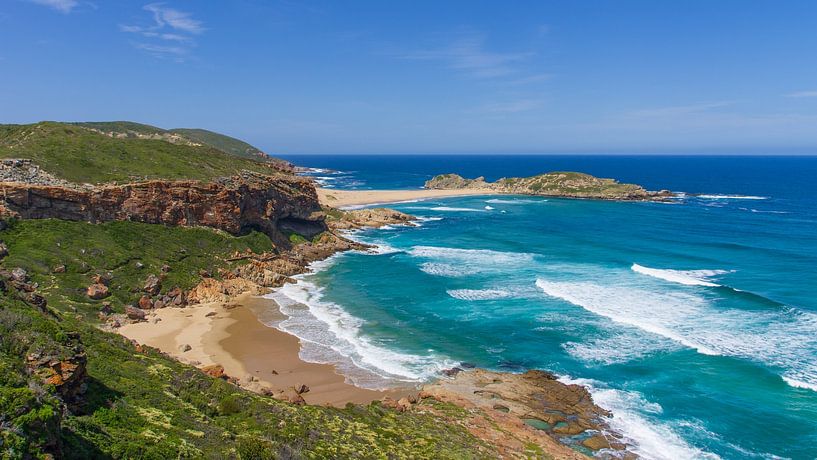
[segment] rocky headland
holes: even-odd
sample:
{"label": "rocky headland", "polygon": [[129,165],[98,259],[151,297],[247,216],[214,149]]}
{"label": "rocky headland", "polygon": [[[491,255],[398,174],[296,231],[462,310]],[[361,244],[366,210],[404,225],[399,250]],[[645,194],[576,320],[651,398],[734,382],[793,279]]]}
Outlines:
{"label": "rocky headland", "polygon": [[[294,281],[293,276],[307,271],[311,263],[346,250],[367,250],[366,246],[343,237],[345,231],[388,225],[412,225],[413,216],[385,208],[344,211],[320,204],[313,181],[287,173],[241,170],[210,179],[155,179],[123,183],[78,183],[43,169],[30,159],[8,159],[0,163],[0,289],[0,331],[15,344],[11,356],[0,347],[0,370],[19,369],[20,377],[0,379],[0,390],[31,394],[10,416],[0,413],[0,434],[60,458],[71,448],[93,456],[115,445],[121,454],[152,443],[166,449],[148,457],[176,456],[184,449],[222,449],[225,442],[247,452],[276,450],[289,459],[293,447],[316,457],[381,457],[390,451],[413,452],[410,457],[487,458],[546,458],[573,459],[595,454],[621,458],[625,446],[604,422],[610,414],[594,404],[584,387],[563,384],[546,372],[532,371],[518,375],[475,369],[446,371],[436,383],[365,406],[349,406],[342,412],[324,412],[317,405],[302,413],[294,408],[310,400],[310,386],[294,373],[275,386],[275,370],[268,371],[269,384],[241,366],[215,361],[194,342],[196,331],[210,331],[209,323],[229,318],[218,344],[235,331],[237,315],[229,313],[247,298]],[[191,337],[190,343],[172,343],[173,349],[158,349],[108,333],[136,324],[156,338]],[[428,187],[493,188],[492,184],[448,176],[430,181]],[[629,192],[611,196],[650,197],[640,188],[593,178],[606,188],[624,187]],[[122,423],[86,416],[100,410],[113,412],[130,421]],[[87,436],[107,430],[116,435],[103,441],[77,440],[77,430]],[[149,136],[124,135],[122,139],[149,142],[170,142]],[[582,198],[580,182],[559,180]],[[356,394],[355,402],[378,400],[376,393]],[[184,331],[164,328],[174,316]],[[170,356],[199,368],[195,375]],[[519,193],[517,186],[504,185],[501,193]],[[266,396],[282,401],[289,406],[274,406]],[[184,359],[185,354],[204,357],[211,361]],[[342,406],[343,401],[327,397],[321,400]],[[188,327],[193,316],[201,329]],[[263,326],[252,329],[263,335],[269,327]],[[252,405],[247,419],[242,404]],[[225,418],[236,417],[235,427]],[[262,362],[276,359],[266,354]]]}
{"label": "rocky headland", "polygon": [[574,198],[633,201],[664,200],[674,197],[673,193],[667,190],[655,191],[649,191],[638,185],[621,183],[613,179],[599,178],[587,174],[575,172],[550,172],[545,174],[521,178],[502,178],[494,182],[488,182],[482,177],[468,179],[456,174],[446,174],[438,175],[425,183],[425,189],[448,190],[473,190],[494,193]]}

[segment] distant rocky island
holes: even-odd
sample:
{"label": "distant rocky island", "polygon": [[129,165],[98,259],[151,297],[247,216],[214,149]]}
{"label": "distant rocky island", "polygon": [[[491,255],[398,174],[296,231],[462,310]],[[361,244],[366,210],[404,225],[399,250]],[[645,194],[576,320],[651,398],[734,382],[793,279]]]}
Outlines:
{"label": "distant rocky island", "polygon": [[550,172],[543,174],[521,178],[502,178],[494,182],[488,182],[482,177],[468,179],[456,174],[446,174],[438,175],[425,183],[425,189],[454,190],[469,189],[497,193],[574,198],[635,201],[656,200],[664,200],[675,196],[672,192],[665,190],[654,192],[635,184],[620,183],[614,179],[598,178],[591,175],[577,172]]}

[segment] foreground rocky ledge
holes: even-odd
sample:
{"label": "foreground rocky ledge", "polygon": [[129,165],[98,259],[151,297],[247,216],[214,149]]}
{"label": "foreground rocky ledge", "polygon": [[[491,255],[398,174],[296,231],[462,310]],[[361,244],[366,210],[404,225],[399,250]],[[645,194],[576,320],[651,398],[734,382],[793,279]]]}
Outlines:
{"label": "foreground rocky ledge", "polygon": [[673,193],[667,190],[662,190],[657,192],[649,191],[638,185],[632,184],[620,183],[613,179],[599,178],[587,174],[575,172],[552,172],[523,178],[503,178],[493,182],[486,182],[483,176],[475,179],[467,179],[455,174],[445,174],[436,176],[425,183],[425,188],[443,190],[481,190],[487,192],[541,196],[594,199],[639,201],[650,200],[664,200],[674,197]]}
{"label": "foreground rocky ledge", "polygon": [[580,385],[562,383],[552,374],[543,371],[533,370],[520,374],[502,373],[479,369],[458,372],[453,378],[440,380],[423,388],[420,397],[432,397],[438,400],[455,404],[469,410],[468,429],[478,437],[494,442],[503,454],[512,457],[521,456],[526,443],[536,443],[556,458],[585,458],[578,453],[613,458],[637,458],[625,450],[628,446],[611,430],[606,421],[611,415],[608,411],[594,404],[590,393]]}

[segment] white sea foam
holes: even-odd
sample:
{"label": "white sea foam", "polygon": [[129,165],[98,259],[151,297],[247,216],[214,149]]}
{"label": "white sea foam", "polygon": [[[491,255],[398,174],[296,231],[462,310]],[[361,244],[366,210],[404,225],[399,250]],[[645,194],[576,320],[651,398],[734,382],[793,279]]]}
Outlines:
{"label": "white sea foam", "polygon": [[785,375],[781,377],[786,383],[793,387],[797,388],[808,389],[813,391],[817,391],[817,383],[810,383],[804,382]]}
{"label": "white sea foam", "polygon": [[506,252],[483,249],[470,249],[443,247],[426,246],[413,246],[409,252],[412,256],[436,259],[445,259],[460,262],[469,262],[478,266],[483,266],[487,268],[494,264],[519,264],[519,263],[532,260],[534,255],[529,253]]}
{"label": "white sea foam", "polygon": [[613,413],[608,423],[613,430],[624,436],[626,442],[632,445],[634,452],[643,458],[657,460],[700,459],[719,459],[716,454],[706,452],[686,442],[673,428],[669,423],[657,420],[651,416],[663,413],[663,408],[658,404],[645,400],[640,393],[607,388],[599,382],[588,379],[573,379],[563,376],[560,381],[567,384],[577,384],[585,386],[592,395],[595,403]]}
{"label": "white sea foam", "polygon": [[456,290],[448,290],[447,292],[449,296],[457,299],[471,301],[501,299],[510,297],[512,294],[508,291],[500,289],[458,289]]}
{"label": "white sea foam", "polygon": [[587,340],[580,342],[566,342],[561,347],[572,356],[588,363],[607,365],[622,363],[646,357],[661,352],[669,352],[678,350],[681,346],[672,341],[668,341],[662,337],[643,333],[634,330],[627,333],[618,333],[608,337]]}
{"label": "white sea foam", "polygon": [[395,351],[376,343],[361,333],[362,320],[350,314],[338,304],[324,300],[323,289],[308,281],[306,277],[300,276],[297,283],[289,284],[266,296],[276,301],[281,311],[288,319],[270,325],[300,338],[302,346],[300,353],[301,358],[310,362],[335,364],[340,372],[356,385],[369,388],[385,388],[396,381],[417,382],[425,381],[438,374],[440,370],[452,367],[455,363],[432,354],[423,356]]}
{"label": "white sea foam", "polygon": [[729,195],[707,194],[697,195],[698,198],[706,199],[721,200],[731,199],[746,200],[765,200],[769,198],[763,196],[741,195]]}
{"label": "white sea foam", "polygon": [[713,287],[717,287],[721,285],[708,281],[709,278],[728,273],[730,271],[722,270],[688,270],[658,269],[646,267],[634,263],[631,267],[632,271],[649,276],[680,284]]}
{"label": "white sea foam", "polygon": [[478,273],[478,270],[468,268],[461,266],[457,266],[449,264],[441,263],[426,262],[421,264],[420,267],[421,271],[431,275],[449,277],[457,277],[466,276]]}
{"label": "white sea foam", "polygon": [[457,207],[439,206],[428,208],[428,209],[436,211],[445,212],[484,212],[484,210],[471,208]]}
{"label": "white sea foam", "polygon": [[486,210],[493,210],[496,209],[491,206],[487,205],[483,208]]}
{"label": "white sea foam", "polygon": [[481,273],[488,273],[506,270],[517,266],[521,263],[533,261],[533,254],[508,252],[479,249],[465,249],[444,247],[422,246],[414,246],[408,252],[410,256],[428,260],[420,264],[420,269],[424,272],[435,276],[454,277],[466,276]]}
{"label": "white sea foam", "polygon": [[370,229],[365,229],[363,230],[351,230],[343,231],[342,233],[346,238],[355,242],[368,245],[373,247],[364,250],[356,251],[351,252],[381,255],[403,252],[403,250],[396,248],[381,241],[376,241],[361,237],[360,234],[370,231]]}
{"label": "white sea foam", "polygon": [[[790,213],[786,211],[768,210],[759,210],[753,208],[749,210],[753,213],[760,213],[781,214],[788,214]],[[742,208],[740,209],[744,209],[746,208]]]}
{"label": "white sea foam", "polygon": [[620,324],[636,327],[644,331],[667,338],[708,355],[732,356],[761,363],[772,368],[781,369],[781,377],[787,377],[790,384],[794,381],[800,382],[801,387],[817,386],[817,363],[813,358],[817,353],[817,315],[793,309],[754,311],[714,308],[705,297],[675,289],[659,292],[638,285],[632,286],[622,279],[603,284],[585,281],[573,282],[551,281],[541,278],[535,284],[549,296],[563,300]]}

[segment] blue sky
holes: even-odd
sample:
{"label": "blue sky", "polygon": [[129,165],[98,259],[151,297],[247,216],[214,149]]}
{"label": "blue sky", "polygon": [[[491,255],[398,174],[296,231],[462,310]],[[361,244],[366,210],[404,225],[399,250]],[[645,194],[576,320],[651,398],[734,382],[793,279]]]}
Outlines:
{"label": "blue sky", "polygon": [[239,137],[273,153],[817,153],[817,1],[650,1],[490,2],[388,1],[310,2],[253,0],[219,1],[1,0],[0,19],[0,123],[25,123],[43,120],[132,120],[164,127],[203,127]]}

